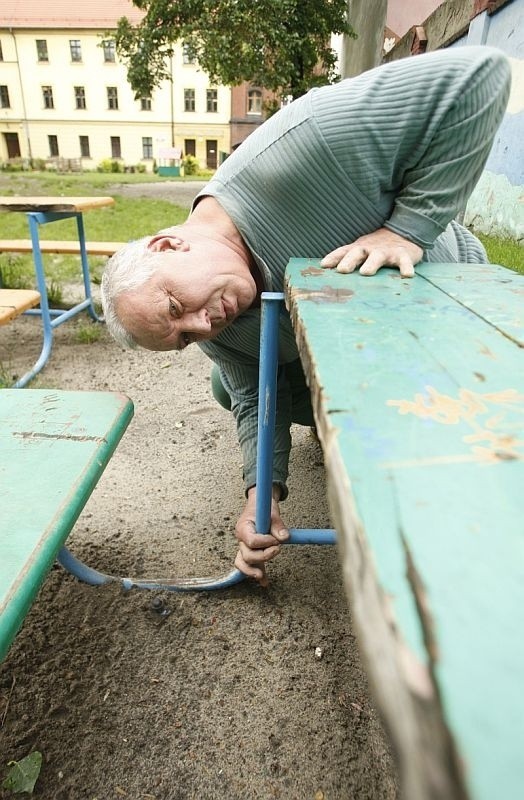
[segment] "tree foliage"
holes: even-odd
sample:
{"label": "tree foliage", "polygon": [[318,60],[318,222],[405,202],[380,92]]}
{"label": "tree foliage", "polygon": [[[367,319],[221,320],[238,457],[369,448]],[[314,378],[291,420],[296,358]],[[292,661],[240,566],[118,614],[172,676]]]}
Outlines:
{"label": "tree foliage", "polygon": [[129,81],[137,96],[149,96],[162,81],[171,78],[169,60],[176,42],[183,42],[213,83],[236,85],[246,80],[283,96],[298,97],[314,86],[336,81],[336,55],[330,45],[331,33],[354,35],[347,18],[347,0],[133,0],[133,4],[146,13],[138,26],[132,26],[127,18],[120,18],[115,38],[117,51],[127,65]]}

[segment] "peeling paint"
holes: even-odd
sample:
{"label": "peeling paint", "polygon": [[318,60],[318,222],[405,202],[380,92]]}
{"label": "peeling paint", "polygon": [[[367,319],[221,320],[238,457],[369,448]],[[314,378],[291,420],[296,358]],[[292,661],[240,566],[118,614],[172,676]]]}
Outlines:
{"label": "peeling paint", "polygon": [[[471,446],[471,453],[474,460],[485,464],[511,460],[521,460],[524,456],[524,438],[520,438],[516,431],[524,429],[524,417],[522,421],[515,420],[518,414],[524,415],[524,396],[514,389],[509,388],[501,391],[482,394],[464,388],[459,389],[457,398],[438,392],[434,387],[427,386],[425,395],[419,393],[411,400],[387,400],[386,405],[398,408],[398,413],[402,415],[412,414],[422,419],[429,419],[440,424],[449,425],[466,424],[471,432],[462,436],[463,443]],[[507,420],[506,412],[511,412],[511,422]]]}
{"label": "peeling paint", "polygon": [[324,270],[321,268],[311,265],[301,271],[301,275],[305,277],[312,276],[317,276],[323,274]]}
{"label": "peeling paint", "polygon": [[352,289],[336,288],[328,286],[324,286],[319,289],[301,290],[292,289],[292,295],[294,300],[301,300],[310,301],[316,303],[346,303],[355,293]]}
{"label": "peeling paint", "polygon": [[47,434],[42,432],[28,431],[13,431],[12,435],[15,437],[25,439],[61,440],[65,441],[88,442],[102,443],[106,441],[105,437],[75,435],[69,434]]}

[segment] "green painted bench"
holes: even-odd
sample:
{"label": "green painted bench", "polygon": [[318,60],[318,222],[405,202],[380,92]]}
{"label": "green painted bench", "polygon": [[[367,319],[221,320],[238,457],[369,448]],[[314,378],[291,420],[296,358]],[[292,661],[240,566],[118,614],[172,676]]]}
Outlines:
{"label": "green painted bench", "polygon": [[405,800],[454,800],[460,798],[516,800],[524,796],[524,277],[497,266],[435,264],[418,266],[414,280],[401,280],[396,270],[383,270],[373,278],[322,270],[314,259],[293,259],[288,266],[285,292],[312,397],[326,467],[330,508],[337,532],[350,607],[375,696],[397,753]]}
{"label": "green painted bench", "polygon": [[47,574],[111,457],[133,414],[133,405],[126,396],[111,392],[75,392],[51,390],[0,389],[0,661],[4,657]]}

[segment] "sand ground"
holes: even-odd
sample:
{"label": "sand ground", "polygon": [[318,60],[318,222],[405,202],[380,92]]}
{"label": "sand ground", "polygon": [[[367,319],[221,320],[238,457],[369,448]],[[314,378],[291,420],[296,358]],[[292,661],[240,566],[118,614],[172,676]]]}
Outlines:
{"label": "sand ground", "polygon": [[[95,588],[82,584],[58,567],[52,570],[0,670],[0,768],[38,748],[45,761],[33,796],[47,800],[223,800],[396,800],[399,796],[393,761],[362,670],[335,547],[288,547],[270,567],[270,588],[262,590],[248,580],[228,590],[190,594],[123,590],[118,584]],[[160,577],[224,574],[231,569],[235,551],[234,523],[242,507],[241,463],[232,418],[213,401],[209,387],[210,362],[193,346],[184,354],[125,352],[105,332],[92,344],[80,344],[75,335],[85,321],[75,320],[57,329],[51,361],[32,386],[66,389],[109,389],[127,393],[136,406],[134,419],[68,540],[74,554],[103,571],[118,575]],[[321,450],[305,429],[294,428],[289,498],[281,509],[292,527],[329,527]],[[41,344],[39,321],[23,318],[0,330],[0,362],[19,375],[35,359]],[[162,183],[161,196],[186,206],[199,186]],[[147,185],[117,189],[139,195],[153,190]]]}

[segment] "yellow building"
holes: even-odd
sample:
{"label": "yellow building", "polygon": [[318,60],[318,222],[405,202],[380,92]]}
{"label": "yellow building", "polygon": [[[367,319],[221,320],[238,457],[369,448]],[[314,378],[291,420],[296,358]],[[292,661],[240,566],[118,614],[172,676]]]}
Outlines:
{"label": "yellow building", "polygon": [[135,24],[143,14],[126,0],[93,0],[80,4],[59,0],[49,0],[45,4],[36,0],[9,0],[0,11],[0,161],[11,159],[72,159],[86,169],[94,169],[104,159],[117,159],[126,167],[144,165],[149,172],[155,163],[164,164],[170,148],[195,156],[202,166],[213,168],[230,149],[231,90],[227,87],[210,85],[207,75],[188,59],[181,42],[177,44],[170,65],[172,80],[163,82],[150,98],[136,98],[127,80],[125,66],[119,61],[111,35],[119,18],[125,15]]}

